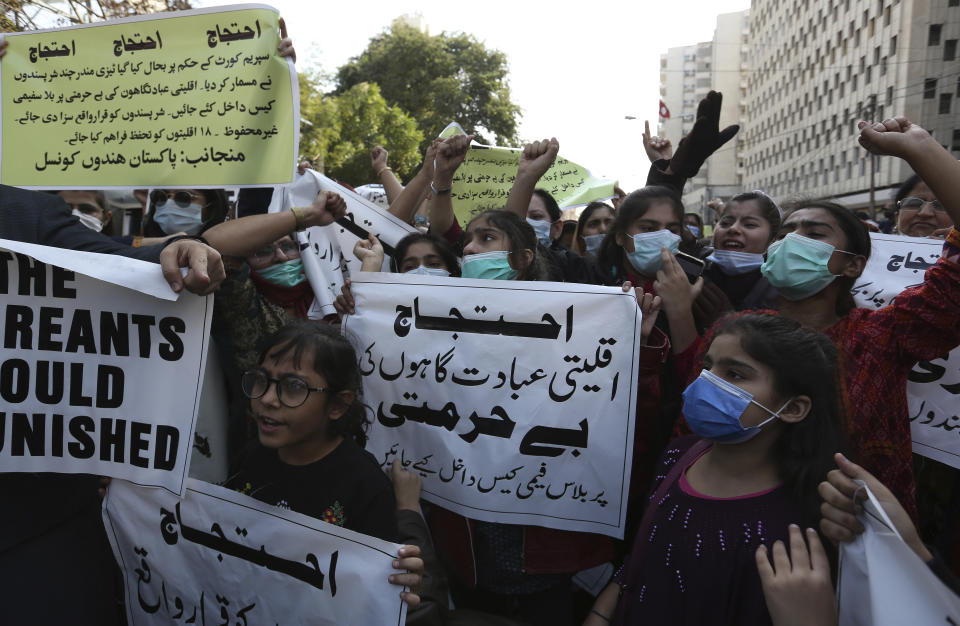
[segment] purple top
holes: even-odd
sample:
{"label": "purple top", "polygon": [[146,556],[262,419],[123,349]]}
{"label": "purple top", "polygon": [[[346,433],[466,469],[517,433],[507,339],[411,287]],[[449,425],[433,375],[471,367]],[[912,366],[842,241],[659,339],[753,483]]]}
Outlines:
{"label": "purple top", "polygon": [[[760,543],[770,547],[776,539],[787,540],[789,523],[800,523],[801,513],[784,487],[736,498],[719,499],[697,494],[682,475],[659,501],[647,503],[656,509],[649,527],[636,537],[629,560],[642,558],[639,567],[624,566],[615,578],[624,588],[621,600],[624,618],[616,624],[726,625],[759,625],[772,623],[764,601],[754,554]],[[685,437],[675,441],[661,456],[652,493],[681,456],[697,441],[697,437]]]}

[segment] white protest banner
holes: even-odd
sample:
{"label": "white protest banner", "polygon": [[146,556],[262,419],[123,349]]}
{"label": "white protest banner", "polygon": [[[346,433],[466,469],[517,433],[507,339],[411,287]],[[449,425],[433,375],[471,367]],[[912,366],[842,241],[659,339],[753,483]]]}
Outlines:
{"label": "white protest banner", "polygon": [[[943,357],[929,362],[919,362],[911,371],[907,388],[913,452],[960,469],[960,349],[956,349]],[[922,283],[926,269],[940,258],[943,244],[942,240],[871,233],[872,253],[865,269],[851,291],[858,306],[878,309],[890,303],[896,295],[908,287]]]}
{"label": "white protest banner", "polygon": [[294,512],[269,505],[228,489],[191,479],[182,499],[158,489],[143,488],[121,481],[111,482],[103,507],[104,524],[116,558],[123,572],[128,625],[133,626],[179,623],[206,624],[258,624],[338,626],[349,624],[369,626],[403,626],[407,607],[399,597],[400,588],[387,583],[399,545],[373,538]]}
{"label": "white protest banner", "polygon": [[874,495],[862,481],[857,481],[869,496],[863,503],[864,512],[857,516],[866,530],[851,542],[840,544],[840,567],[837,593],[839,625],[848,626],[902,626],[906,624],[929,625],[960,624],[960,600],[906,544]]}
{"label": "white protest banner", "polygon": [[352,253],[358,239],[366,239],[371,232],[381,241],[386,255],[382,269],[389,272],[394,247],[404,236],[418,231],[379,206],[316,171],[308,169],[303,175],[297,175],[293,183],[276,188],[268,212],[288,210],[292,207],[310,205],[319,191],[331,191],[340,195],[347,203],[347,211],[344,217],[329,226],[308,228],[305,233],[298,233],[305,273],[315,294],[315,300],[308,313],[308,318],[317,319],[335,313],[333,302],[340,293],[344,282],[344,272],[359,271],[360,263]]}
{"label": "white protest banner", "polygon": [[423,498],[470,518],[493,522],[534,525],[623,537],[632,452],[641,315],[633,295],[616,288],[576,284],[474,280],[362,273],[352,276],[356,315],[347,316],[342,329],[358,353],[365,401],[375,413],[367,448],[385,467],[395,458],[423,477]]}
{"label": "white protest banner", "polygon": [[[0,472],[38,472],[83,473],[110,476],[183,493],[198,408],[212,313],[212,298],[183,293],[178,298],[164,281],[158,264],[117,256],[65,250],[0,239],[0,338]],[[163,299],[111,283],[113,273],[117,280],[131,286],[140,284],[146,293],[162,293]]]}

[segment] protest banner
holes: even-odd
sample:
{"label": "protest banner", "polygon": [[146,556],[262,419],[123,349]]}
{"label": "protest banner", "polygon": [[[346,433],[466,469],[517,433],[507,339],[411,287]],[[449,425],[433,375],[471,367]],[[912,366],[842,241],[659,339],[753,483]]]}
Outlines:
{"label": "protest banner", "polygon": [[123,571],[127,623],[131,626],[178,623],[209,624],[279,624],[403,626],[407,607],[399,597],[400,588],[387,583],[399,545],[373,538],[288,510],[269,505],[228,489],[190,479],[183,499],[157,489],[138,487],[124,481],[111,482],[103,507],[104,524],[117,562]]}
{"label": "protest banner", "polygon": [[862,480],[856,480],[868,497],[863,501],[863,511],[857,516],[865,530],[851,541],[840,543],[840,560],[837,593],[838,623],[844,626],[901,626],[905,624],[938,625],[960,624],[960,600],[907,545],[875,496]]}
{"label": "protest banner", "polygon": [[[455,214],[462,224],[466,224],[473,213],[479,210],[504,208],[516,175],[521,153],[520,149],[488,146],[473,142],[463,163],[459,166],[453,179],[451,197]],[[548,191],[562,208],[584,205],[592,201],[613,197],[615,182],[596,178],[584,167],[558,156],[554,163],[540,179],[537,186]],[[444,138],[465,133],[457,124],[453,122],[439,135]]]}
{"label": "protest banner", "polygon": [[[910,373],[907,394],[911,424],[912,447],[916,453],[960,469],[960,349],[955,349],[936,360],[918,363]],[[866,268],[851,290],[857,306],[878,309],[887,305],[905,288],[923,283],[925,270],[940,258],[943,244],[942,240],[871,233],[872,252]]]}
{"label": "protest banner", "polygon": [[423,499],[466,516],[483,521],[535,525],[623,537],[632,453],[641,316],[634,296],[618,288],[558,283],[531,283],[360,273],[351,278],[357,313],[344,319],[343,332],[358,353],[365,402],[374,412],[367,448],[384,467],[396,459],[423,478]]}
{"label": "protest banner", "polygon": [[176,296],[165,282],[158,264],[116,256],[80,252],[0,239],[0,338],[0,472],[41,472],[80,473],[110,476],[182,493],[186,479],[204,369],[212,311],[212,296],[201,297],[186,293]]}
{"label": "protest banner", "polygon": [[336,312],[332,303],[340,293],[344,282],[344,272],[359,271],[360,263],[353,254],[354,245],[361,238],[366,240],[371,233],[380,240],[386,252],[382,270],[389,273],[394,246],[404,237],[418,231],[379,206],[318,172],[309,169],[302,175],[298,174],[294,183],[276,188],[267,211],[272,212],[288,210],[292,207],[310,205],[319,191],[331,191],[339,194],[347,203],[347,213],[337,223],[322,227],[312,227],[298,234],[305,273],[315,294],[315,300],[308,312],[309,319],[319,319]]}
{"label": "protest banner", "polygon": [[293,63],[278,55],[279,32],[277,11],[264,5],[243,5],[141,16],[59,29],[6,34],[9,46],[0,68],[0,106],[2,110],[2,140],[0,182],[27,188],[71,189],[121,187],[211,187],[278,184],[292,180],[298,144],[298,85]]}

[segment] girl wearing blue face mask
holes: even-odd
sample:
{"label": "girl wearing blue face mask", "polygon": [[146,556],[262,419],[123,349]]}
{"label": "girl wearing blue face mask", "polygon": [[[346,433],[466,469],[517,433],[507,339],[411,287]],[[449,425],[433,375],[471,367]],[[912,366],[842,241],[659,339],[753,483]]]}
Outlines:
{"label": "girl wearing blue face mask", "polygon": [[684,413],[696,436],[676,439],[660,459],[658,474],[628,560],[598,599],[586,624],[648,624],[711,625],[770,624],[753,555],[759,546],[787,539],[789,523],[814,528],[819,518],[818,484],[832,467],[832,453],[842,447],[841,419],[835,380],[836,349],[827,337],[780,316],[748,314],[723,320],[704,358],[704,372],[684,393]]}
{"label": "girl wearing blue face mask", "polygon": [[[960,232],[954,227],[947,236],[941,257],[924,272],[922,283],[873,308],[857,308],[850,293],[870,255],[870,235],[861,221],[849,210],[830,202],[808,202],[786,212],[778,241],[770,246],[761,272],[779,293],[779,313],[828,335],[838,347],[847,414],[846,430],[851,449],[861,464],[890,488],[914,519],[918,519],[906,384],[916,362],[934,360],[960,345]],[[921,128],[899,117],[874,125],[861,124],[861,144],[878,153],[902,157],[929,185],[955,223],[960,222],[960,164]]]}

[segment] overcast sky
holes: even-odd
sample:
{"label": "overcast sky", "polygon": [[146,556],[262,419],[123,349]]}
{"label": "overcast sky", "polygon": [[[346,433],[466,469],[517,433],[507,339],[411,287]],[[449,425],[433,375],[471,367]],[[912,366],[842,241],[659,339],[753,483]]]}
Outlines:
{"label": "overcast sky", "polygon": [[[643,184],[648,164],[639,141],[645,117],[655,126],[659,95],[659,55],[669,47],[691,44],[712,39],[717,14],[748,9],[750,0],[671,0],[659,3],[600,0],[551,3],[491,0],[476,3],[423,0],[320,2],[301,0],[274,0],[269,3],[283,14],[298,52],[298,67],[318,67],[331,73],[350,58],[362,52],[370,39],[401,15],[420,13],[434,35],[444,30],[469,32],[488,47],[507,53],[512,100],[521,107],[520,137],[526,141],[555,135],[560,141],[562,155],[589,168],[594,174],[620,180],[627,192]],[[193,0],[194,7],[234,4],[223,0]],[[624,115],[635,115],[638,120],[626,121]]]}

